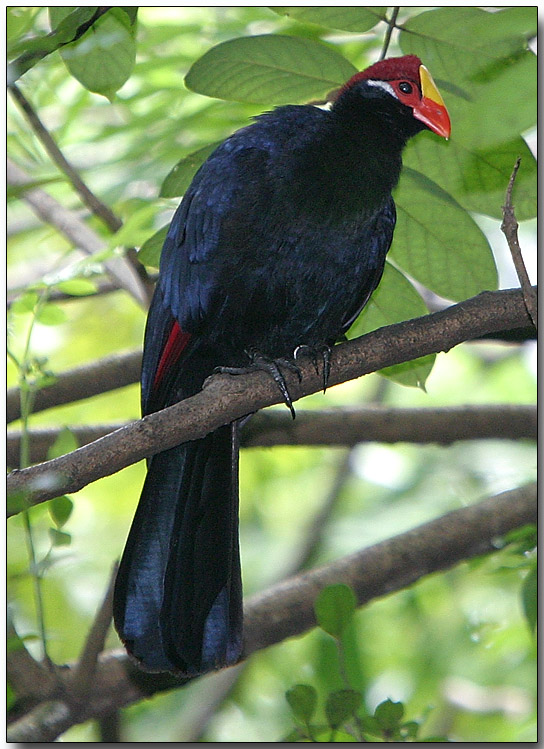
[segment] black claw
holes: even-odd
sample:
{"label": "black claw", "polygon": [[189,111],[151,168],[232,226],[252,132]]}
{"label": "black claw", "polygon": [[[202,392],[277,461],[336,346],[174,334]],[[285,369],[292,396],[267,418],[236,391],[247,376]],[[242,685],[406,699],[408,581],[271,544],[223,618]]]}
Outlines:
{"label": "black claw", "polygon": [[311,359],[317,374],[319,374],[319,353],[321,357],[323,369],[322,375],[323,387],[323,392],[326,392],[331,369],[330,361],[331,355],[331,349],[328,345],[318,346],[312,346],[304,344],[297,346],[294,352],[295,360],[301,352],[307,352]]}
{"label": "black claw", "polygon": [[220,366],[215,368],[213,372],[235,375],[245,374],[255,370],[259,370],[267,372],[273,379],[279,388],[285,403],[290,410],[292,418],[295,419],[296,413],[287,386],[285,379],[279,367],[279,364],[297,375],[299,382],[302,382],[302,374],[300,368],[292,361],[285,359],[272,360],[254,351],[245,351],[250,359],[250,365],[246,367],[224,367]]}
{"label": "black claw", "polygon": [[329,377],[330,377],[331,365],[330,361],[331,357],[331,348],[327,346],[322,348],[323,370],[323,393],[325,393],[327,388]]}

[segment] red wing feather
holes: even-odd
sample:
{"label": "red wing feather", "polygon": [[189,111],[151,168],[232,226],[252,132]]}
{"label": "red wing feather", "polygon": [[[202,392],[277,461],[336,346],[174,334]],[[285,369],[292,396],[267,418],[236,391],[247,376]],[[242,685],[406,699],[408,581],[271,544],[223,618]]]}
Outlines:
{"label": "red wing feather", "polygon": [[184,332],[180,327],[178,322],[174,321],[172,328],[167,341],[165,345],[154,377],[153,386],[155,388],[159,385],[164,375],[176,362],[185,348],[191,337],[191,334]]}

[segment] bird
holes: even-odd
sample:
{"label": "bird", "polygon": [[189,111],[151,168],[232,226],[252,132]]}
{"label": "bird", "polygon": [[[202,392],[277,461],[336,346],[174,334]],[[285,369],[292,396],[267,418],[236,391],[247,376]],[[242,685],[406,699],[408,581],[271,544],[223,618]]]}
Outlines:
{"label": "bird", "polygon": [[[380,282],[397,219],[392,193],[401,173],[403,148],[411,137],[426,129],[449,139],[451,127],[448,111],[429,71],[415,54],[383,59],[351,77],[334,95],[328,106],[286,104],[265,112],[227,138],[199,168],[172,218],[162,250],[158,278],[146,323],[141,380],[142,414],[152,413],[199,393],[206,379],[216,371],[240,372],[262,367],[274,376],[288,405],[292,407],[282,368],[297,369],[294,351],[305,351],[323,361],[325,386],[330,365],[327,352],[342,339]],[[200,438],[158,453],[148,458],[147,474],[117,574],[113,608],[115,627],[130,657],[146,672],[168,672],[189,678],[232,665],[240,659],[243,645],[242,585],[238,530],[238,440],[240,419]]]}

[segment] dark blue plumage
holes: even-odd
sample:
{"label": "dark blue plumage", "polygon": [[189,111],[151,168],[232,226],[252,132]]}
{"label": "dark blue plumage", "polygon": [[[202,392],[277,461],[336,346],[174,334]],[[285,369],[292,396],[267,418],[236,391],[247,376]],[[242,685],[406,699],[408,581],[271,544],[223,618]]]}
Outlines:
{"label": "dark blue plumage", "polygon": [[[296,346],[332,346],[350,326],[379,282],[395,224],[395,209],[391,194],[401,171],[401,150],[408,138],[426,126],[413,115],[415,110],[369,77],[346,87],[330,111],[310,106],[284,106],[264,115],[226,140],[200,168],[173,218],[162,253],[159,279],[147,320],[142,375],[142,407],[145,415],[195,394],[216,366],[246,367],[251,349],[273,359],[290,358]],[[128,650],[145,668],[195,674],[236,662],[242,645],[241,585],[238,540],[237,424],[231,424],[210,435],[151,457],[142,495],[119,570],[114,603],[115,624]],[[389,60],[373,67],[387,74]]]}

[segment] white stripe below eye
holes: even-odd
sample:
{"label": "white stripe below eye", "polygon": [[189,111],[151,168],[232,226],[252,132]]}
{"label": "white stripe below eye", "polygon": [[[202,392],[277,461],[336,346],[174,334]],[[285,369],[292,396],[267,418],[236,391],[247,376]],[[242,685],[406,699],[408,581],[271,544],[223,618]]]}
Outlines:
{"label": "white stripe below eye", "polygon": [[398,98],[392,86],[388,83],[383,81],[371,80],[366,80],[368,85],[381,88],[386,91],[391,95],[396,98]]}

